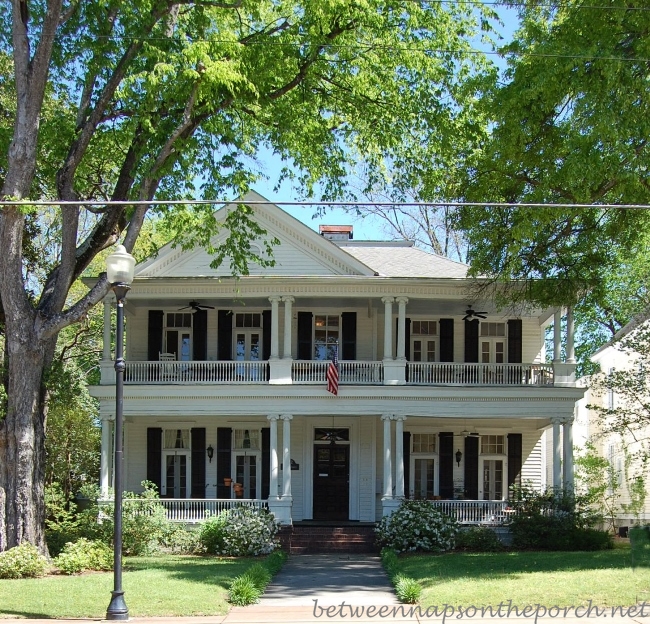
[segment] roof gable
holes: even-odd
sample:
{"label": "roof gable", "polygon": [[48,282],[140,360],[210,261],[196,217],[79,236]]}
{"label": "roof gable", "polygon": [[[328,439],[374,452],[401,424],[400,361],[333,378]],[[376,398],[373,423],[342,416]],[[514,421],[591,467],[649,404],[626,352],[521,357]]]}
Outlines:
{"label": "roof gable", "polygon": [[[374,271],[360,260],[346,252],[255,192],[251,191],[242,198],[253,202],[263,202],[252,205],[255,217],[260,226],[267,231],[267,241],[276,238],[281,242],[273,250],[274,267],[264,268],[256,264],[249,266],[250,275],[286,276],[373,275]],[[136,277],[225,277],[232,275],[228,257],[216,270],[210,267],[212,258],[202,247],[186,250],[168,244],[161,249],[156,257],[148,259],[136,267]],[[216,212],[217,219],[223,220],[228,210],[234,208],[234,204],[227,204]],[[227,237],[227,232],[221,232],[212,242],[216,246]],[[256,245],[261,256],[264,249],[263,240]]]}

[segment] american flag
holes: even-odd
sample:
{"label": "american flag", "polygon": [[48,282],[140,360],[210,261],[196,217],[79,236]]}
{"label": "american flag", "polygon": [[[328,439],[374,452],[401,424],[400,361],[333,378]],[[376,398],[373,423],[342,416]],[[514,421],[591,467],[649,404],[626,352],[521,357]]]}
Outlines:
{"label": "american flag", "polygon": [[335,345],[334,351],[332,359],[329,364],[327,371],[327,390],[334,395],[338,395],[339,380],[338,363],[337,353],[338,351],[338,345]]}

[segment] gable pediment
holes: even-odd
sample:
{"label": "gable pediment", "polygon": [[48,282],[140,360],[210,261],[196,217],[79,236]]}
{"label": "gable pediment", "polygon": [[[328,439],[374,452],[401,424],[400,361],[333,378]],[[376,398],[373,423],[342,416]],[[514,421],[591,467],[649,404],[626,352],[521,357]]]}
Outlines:
{"label": "gable pediment", "polygon": [[[257,222],[267,233],[266,240],[278,239],[281,243],[273,248],[274,267],[265,268],[256,264],[249,266],[250,276],[312,276],[373,275],[374,271],[360,261],[314,231],[255,192],[250,192],[242,199],[258,203],[252,205]],[[190,250],[174,249],[171,244],[162,248],[157,257],[149,259],[136,267],[136,277],[169,277],[176,278],[199,277],[224,277],[232,275],[228,258],[217,268],[211,268],[212,258],[205,249],[199,247]],[[227,236],[227,232],[221,232],[212,242],[216,248]],[[252,246],[263,256],[265,246],[263,241],[256,241]],[[216,212],[217,219],[223,219],[229,206],[224,206]]]}

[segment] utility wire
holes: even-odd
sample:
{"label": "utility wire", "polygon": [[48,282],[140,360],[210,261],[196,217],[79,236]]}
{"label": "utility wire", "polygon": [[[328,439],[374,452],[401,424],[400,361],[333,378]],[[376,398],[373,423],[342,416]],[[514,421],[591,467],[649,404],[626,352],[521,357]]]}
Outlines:
{"label": "utility wire", "polygon": [[0,201],[0,205],[11,206],[31,206],[38,207],[61,206],[104,206],[108,207],[135,206],[150,206],[167,205],[171,206],[194,205],[212,205],[216,204],[231,205],[265,205],[310,207],[469,207],[508,208],[532,208],[539,209],[544,208],[563,209],[567,208],[584,209],[601,209],[650,210],[650,204],[582,204],[578,203],[498,202],[404,202],[379,201],[375,202],[335,201],[282,201],[260,200],[197,200],[190,199],[186,200],[110,200],[106,201],[96,200],[63,201],[49,200],[14,200]]}

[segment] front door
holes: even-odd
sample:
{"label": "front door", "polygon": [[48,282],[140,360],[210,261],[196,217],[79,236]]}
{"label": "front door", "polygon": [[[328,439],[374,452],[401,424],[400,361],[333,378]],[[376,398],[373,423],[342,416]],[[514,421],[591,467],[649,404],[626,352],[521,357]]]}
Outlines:
{"label": "front door", "polygon": [[349,445],[333,445],[314,445],[313,511],[313,520],[349,520]]}
{"label": "front door", "polygon": [[161,496],[167,498],[187,498],[190,491],[190,483],[189,458],[187,453],[179,452],[163,452],[163,470],[164,470]]}

